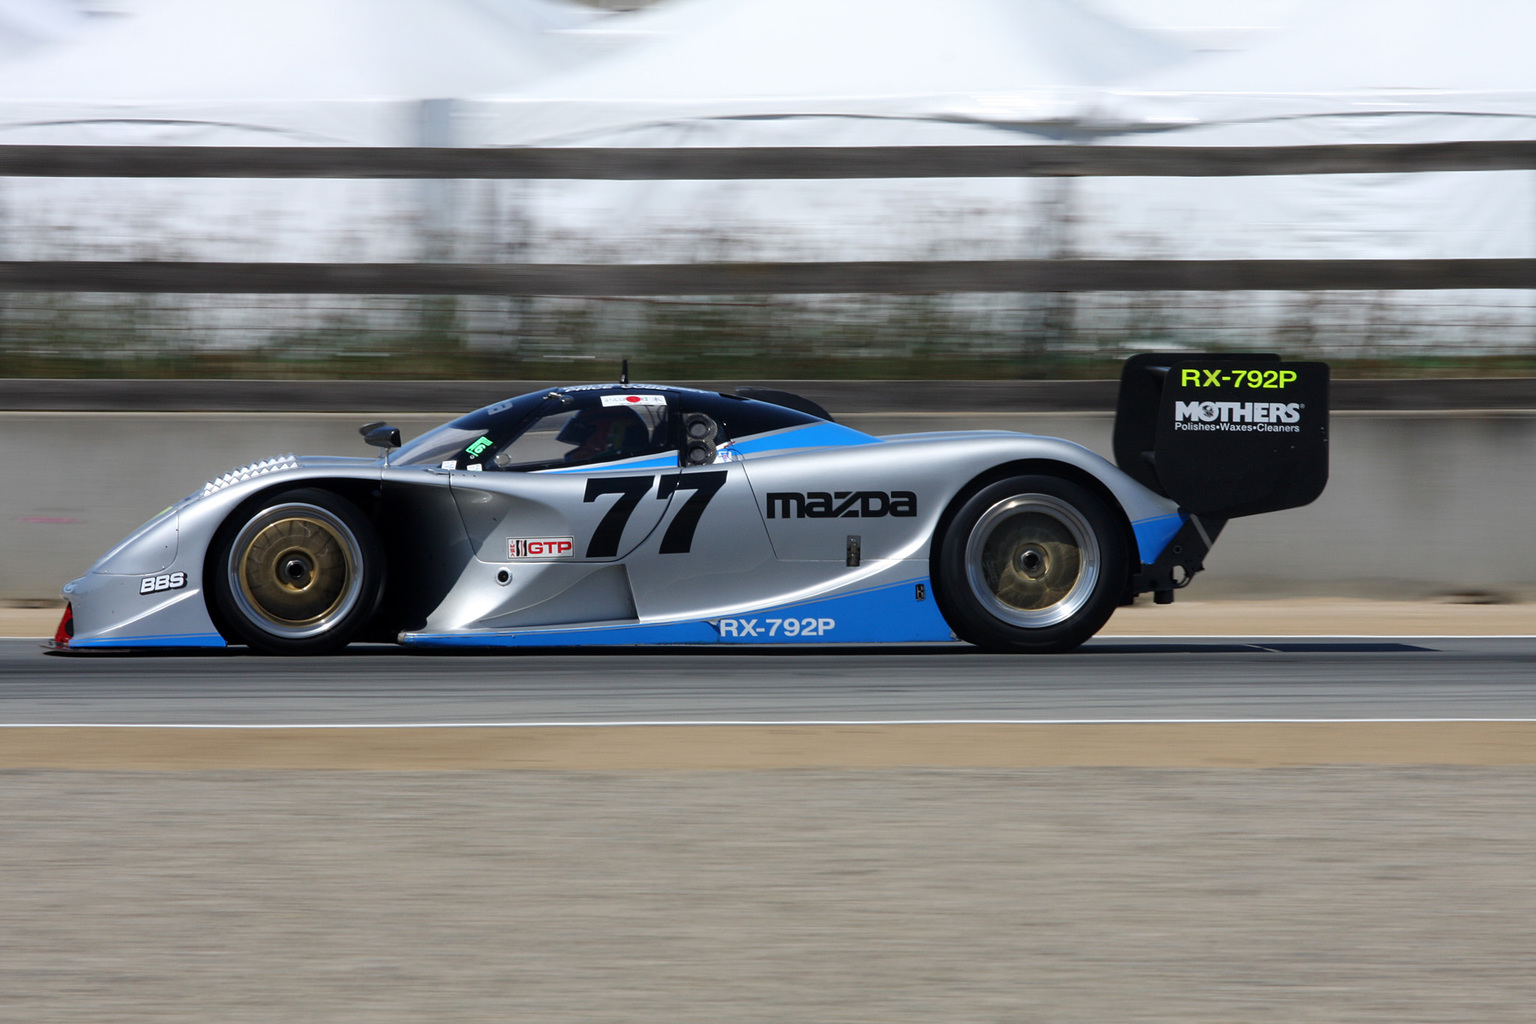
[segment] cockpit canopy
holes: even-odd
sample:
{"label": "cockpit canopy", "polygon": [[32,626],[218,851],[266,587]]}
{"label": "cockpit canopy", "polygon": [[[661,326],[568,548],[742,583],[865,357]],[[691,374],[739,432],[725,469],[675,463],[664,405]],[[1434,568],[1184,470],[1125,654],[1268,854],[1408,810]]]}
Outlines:
{"label": "cockpit canopy", "polygon": [[821,421],[821,417],[804,410],[733,395],[664,385],[579,385],[529,394],[482,408],[436,428],[410,442],[389,459],[391,465],[522,472],[597,464],[643,456],[677,459],[677,464],[697,464],[712,460],[715,449],[745,437]]}

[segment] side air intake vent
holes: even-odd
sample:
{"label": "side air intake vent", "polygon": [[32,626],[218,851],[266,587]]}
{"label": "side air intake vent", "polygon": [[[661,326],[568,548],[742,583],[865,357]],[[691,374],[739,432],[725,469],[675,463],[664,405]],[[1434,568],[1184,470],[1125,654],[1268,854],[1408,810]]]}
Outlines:
{"label": "side air intake vent", "polygon": [[279,471],[299,468],[299,464],[294,454],[290,453],[253,463],[233,470],[207,483],[201,493],[206,496],[233,485],[255,477]]}

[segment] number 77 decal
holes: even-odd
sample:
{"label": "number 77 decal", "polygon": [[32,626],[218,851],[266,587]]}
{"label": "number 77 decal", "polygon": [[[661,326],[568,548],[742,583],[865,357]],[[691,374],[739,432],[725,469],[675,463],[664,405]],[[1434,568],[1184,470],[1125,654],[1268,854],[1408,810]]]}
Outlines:
{"label": "number 77 decal", "polygon": [[593,534],[586,551],[586,558],[615,558],[627,522],[644,495],[650,488],[656,477],[647,476],[603,477],[589,479],[586,485],[583,502],[592,502],[601,495],[618,494],[619,498],[604,515]]}
{"label": "number 77 decal", "polygon": [[676,490],[691,490],[695,492],[676,512],[661,541],[659,554],[690,552],[695,530],[705,508],[727,480],[728,470],[670,475],[662,478],[658,488],[658,499],[668,499]]}
{"label": "number 77 decal", "polygon": [[[642,498],[657,478],[648,476],[594,478],[587,482],[583,500],[591,503],[604,494],[618,494],[618,498],[599,522],[586,551],[586,558],[608,558],[616,556],[625,526]],[[662,538],[659,553],[688,553],[699,520],[705,508],[727,480],[728,470],[663,476],[659,482],[657,498],[666,501],[678,490],[691,490],[695,492],[677,511]]]}

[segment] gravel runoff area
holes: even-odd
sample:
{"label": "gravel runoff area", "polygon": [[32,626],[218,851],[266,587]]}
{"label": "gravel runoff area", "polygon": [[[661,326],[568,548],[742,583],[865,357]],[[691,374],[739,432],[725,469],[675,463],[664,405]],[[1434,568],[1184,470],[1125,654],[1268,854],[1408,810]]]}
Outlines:
{"label": "gravel runoff area", "polygon": [[[1111,636],[1190,636],[1213,635],[1246,636],[1321,635],[1536,635],[1536,603],[1467,604],[1432,601],[1395,601],[1330,598],[1293,598],[1274,600],[1178,600],[1170,606],[1156,606],[1145,596],[1134,605],[1119,609],[1100,635]],[[63,605],[44,607],[0,607],[0,637],[51,636],[57,626]]]}
{"label": "gravel runoff area", "polygon": [[[847,768],[788,768],[804,738],[789,733],[739,759],[752,770],[570,770],[534,747],[516,771],[378,771],[410,761],[370,740],[332,736],[319,759],[279,737],[246,762],[220,740],[211,771],[112,747],[158,735],[79,736],[68,771],[26,749],[49,738],[0,732],[0,1022],[444,1021],[637,1022],[804,1021],[1087,1022],[1528,1021],[1536,1001],[1536,747],[1528,723],[1505,723],[1497,739],[1487,723],[1376,725],[1369,737],[1260,725],[1207,736],[1170,727],[1132,742],[1103,728],[1014,737],[1053,768],[1020,755],[994,767],[888,767],[846,735]],[[1278,602],[1193,602],[1122,609],[1105,632],[1119,635],[1500,634],[1536,632],[1536,606],[1299,600]],[[51,635],[57,609],[5,609],[0,634]],[[986,765],[955,753],[986,748],[962,736],[946,740],[934,763]],[[637,763],[634,752],[594,749],[582,764]],[[701,749],[696,739],[656,735],[679,752]],[[1116,764],[1249,767],[1059,767]],[[1328,765],[1346,747],[1360,764]],[[317,771],[317,762],[373,769]]]}
{"label": "gravel runoff area", "polygon": [[1252,770],[1073,769],[708,772],[704,773],[0,772],[0,1021],[205,1023],[226,1021],[855,1022],[1528,1022],[1536,1002],[1536,768],[1355,767]]}

